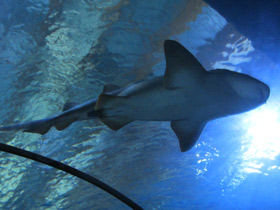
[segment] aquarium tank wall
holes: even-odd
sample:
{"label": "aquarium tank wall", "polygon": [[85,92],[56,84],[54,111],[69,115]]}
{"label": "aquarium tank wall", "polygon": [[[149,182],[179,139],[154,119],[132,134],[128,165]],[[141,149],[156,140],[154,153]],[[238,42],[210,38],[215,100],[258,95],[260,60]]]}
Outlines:
{"label": "aquarium tank wall", "polygon": [[[277,0],[266,1],[247,1],[183,0],[140,1],[134,0],[24,0],[1,0],[0,8],[0,125],[3,126],[43,119],[61,113],[66,102],[80,104],[98,97],[102,93],[104,84],[113,84],[123,87],[141,80],[152,79],[164,75],[166,64],[163,45],[165,40],[176,40],[192,53],[208,72],[213,69],[226,69],[236,72],[246,74],[263,82],[270,87],[270,96],[266,103],[251,111],[236,115],[215,119],[207,123],[194,147],[186,152],[180,152],[179,142],[168,121],[135,121],[116,131],[110,130],[99,118],[75,122],[61,132],[53,127],[44,135],[16,131],[0,132],[0,142],[30,151],[66,164],[93,176],[109,185],[134,201],[144,209],[156,210],[209,209],[280,209],[280,132],[279,36],[280,4]],[[108,193],[85,181],[49,166],[11,154],[0,152],[0,209],[47,209],[51,210],[62,209],[76,210],[81,209],[131,209],[128,206]]]}

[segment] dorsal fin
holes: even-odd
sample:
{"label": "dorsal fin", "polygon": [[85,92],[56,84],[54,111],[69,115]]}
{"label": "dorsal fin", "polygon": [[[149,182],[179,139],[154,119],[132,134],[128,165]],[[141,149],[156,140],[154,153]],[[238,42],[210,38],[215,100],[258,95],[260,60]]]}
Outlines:
{"label": "dorsal fin", "polygon": [[121,87],[118,86],[114,84],[105,84],[103,87],[103,93],[102,91],[103,95],[105,93],[109,93],[121,88]]}
{"label": "dorsal fin", "polygon": [[67,102],[64,104],[63,111],[66,111],[76,106],[77,104],[78,106],[78,103],[72,102]]}
{"label": "dorsal fin", "polygon": [[164,43],[164,49],[166,61],[166,69],[164,77],[164,86],[168,89],[175,89],[181,87],[186,87],[196,81],[195,80],[200,78],[206,72],[204,68],[196,58],[185,48],[179,43],[175,41],[171,40],[166,40]]}

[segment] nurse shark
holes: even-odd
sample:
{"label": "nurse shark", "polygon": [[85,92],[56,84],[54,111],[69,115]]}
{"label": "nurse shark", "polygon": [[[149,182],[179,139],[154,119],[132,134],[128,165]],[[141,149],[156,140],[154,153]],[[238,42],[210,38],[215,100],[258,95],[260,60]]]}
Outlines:
{"label": "nurse shark", "polygon": [[166,62],[165,75],[148,80],[140,81],[123,88],[110,84],[104,85],[102,94],[98,97],[82,104],[66,103],[64,107],[63,112],[54,116],[40,120],[24,123],[0,127],[0,131],[19,131],[43,134],[47,133],[53,125],[58,130],[63,130],[76,121],[98,118],[106,125],[113,130],[117,130],[134,121],[170,121],[172,129],[178,138],[181,151],[184,152],[190,149],[194,146],[207,122],[219,118],[248,111],[253,109],[265,103],[269,97],[270,89],[268,85],[248,75],[224,69],[218,69],[206,71],[200,63],[189,51],[176,41],[167,39],[164,43],[164,51]]}

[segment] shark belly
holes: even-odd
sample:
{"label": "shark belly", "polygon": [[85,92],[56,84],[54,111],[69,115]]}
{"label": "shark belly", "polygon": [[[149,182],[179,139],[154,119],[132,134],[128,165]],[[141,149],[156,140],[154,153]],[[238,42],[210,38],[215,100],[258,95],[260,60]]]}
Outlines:
{"label": "shark belly", "polygon": [[168,121],[186,119],[193,115],[193,111],[195,110],[196,104],[192,103],[193,100],[191,94],[189,97],[184,90],[180,89],[173,90],[169,90],[160,85],[159,85],[149,90],[145,90],[134,95],[130,95],[127,99],[126,107],[125,108],[127,116],[133,120],[154,121]]}
{"label": "shark belly", "polygon": [[223,69],[212,70],[208,72],[192,54],[176,41],[166,40],[164,43],[164,50],[166,62],[165,75],[153,79],[135,83],[124,88],[116,95],[101,94],[98,99],[95,108],[97,114],[101,121],[113,130],[117,130],[130,123],[136,120],[153,121],[171,121],[171,128],[175,133],[179,140],[181,151],[186,151],[194,146],[207,122],[214,119],[250,110],[264,103],[269,96],[269,87],[265,84],[247,75]]}

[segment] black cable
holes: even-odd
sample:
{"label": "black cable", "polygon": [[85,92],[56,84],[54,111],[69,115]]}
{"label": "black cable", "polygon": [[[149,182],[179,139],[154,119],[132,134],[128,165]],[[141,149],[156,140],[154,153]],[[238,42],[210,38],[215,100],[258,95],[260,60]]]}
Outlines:
{"label": "black cable", "polygon": [[62,163],[35,153],[31,152],[8,145],[1,143],[0,144],[0,150],[6,152],[20,156],[45,164],[63,171],[77,177],[82,179],[98,187],[107,192],[121,201],[130,207],[135,210],[142,210],[144,209],[137,204],[121,193],[114,189],[108,185],[93,177],[81,171]]}

